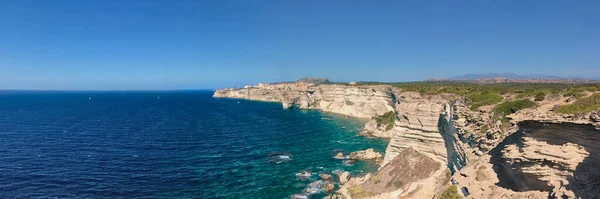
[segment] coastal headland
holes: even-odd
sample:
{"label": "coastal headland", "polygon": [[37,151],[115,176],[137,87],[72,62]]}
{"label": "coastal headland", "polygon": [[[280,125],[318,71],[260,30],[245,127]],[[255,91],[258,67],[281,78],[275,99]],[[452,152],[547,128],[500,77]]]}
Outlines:
{"label": "coastal headland", "polygon": [[557,198],[592,198],[600,196],[600,136],[600,86],[597,82],[475,81],[434,81],[399,83],[360,82],[334,83],[327,79],[306,78],[293,82],[286,82],[215,90],[213,97],[280,102],[284,108],[315,109],[369,120],[360,135],[385,138],[390,140],[377,172],[363,176],[340,176],[340,188],[330,193],[326,198]]}

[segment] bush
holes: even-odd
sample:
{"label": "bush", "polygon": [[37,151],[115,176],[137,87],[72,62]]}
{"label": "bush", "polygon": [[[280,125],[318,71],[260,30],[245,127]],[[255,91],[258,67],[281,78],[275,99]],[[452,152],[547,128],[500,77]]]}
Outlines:
{"label": "bush", "polygon": [[535,101],[543,101],[545,98],[546,97],[546,93],[544,92],[540,92],[536,94],[534,100]]}
{"label": "bush", "polygon": [[391,130],[394,126],[394,122],[396,119],[396,115],[394,111],[390,111],[376,118],[377,124],[379,128],[382,125],[386,125],[386,130]]}
{"label": "bush", "polygon": [[502,101],[503,97],[498,94],[485,91],[481,92],[474,93],[467,95],[467,98],[471,104],[470,108],[471,110],[475,110],[479,107],[485,105],[489,105],[498,103]]}
{"label": "bush", "polygon": [[483,134],[487,133],[488,129],[489,131],[489,126],[487,125],[483,125],[481,128],[481,134]]}
{"label": "bush", "polygon": [[494,113],[499,116],[505,116],[516,112],[522,109],[534,107],[536,106],[535,102],[534,102],[530,100],[526,99],[524,100],[520,100],[505,102],[496,106],[494,109]]}
{"label": "bush", "polygon": [[596,93],[589,97],[582,98],[578,100],[572,104],[559,106],[555,111],[555,112],[560,113],[568,113],[572,114],[579,113],[583,113],[593,111],[600,109],[600,93]]}
{"label": "bush", "polygon": [[456,185],[452,185],[442,193],[439,197],[439,199],[462,199],[462,196],[458,193],[458,189]]}

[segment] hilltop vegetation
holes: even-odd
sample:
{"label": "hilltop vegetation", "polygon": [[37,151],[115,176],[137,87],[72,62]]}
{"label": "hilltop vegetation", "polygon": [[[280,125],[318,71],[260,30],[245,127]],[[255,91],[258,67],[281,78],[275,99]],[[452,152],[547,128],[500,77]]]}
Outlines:
{"label": "hilltop vegetation", "polygon": [[404,91],[418,92],[425,95],[444,94],[442,93],[454,94],[464,96],[471,93],[485,91],[501,95],[509,93],[520,94],[521,97],[533,96],[540,92],[547,93],[560,93],[564,95],[574,94],[578,92],[589,91],[597,91],[600,87],[600,83],[590,84],[577,84],[555,83],[506,83],[484,84],[480,84],[465,82],[428,82],[413,82],[391,83],[367,82],[360,82],[356,85],[371,85],[380,84],[391,85],[395,87],[400,88]]}
{"label": "hilltop vegetation", "polygon": [[486,91],[477,91],[479,92],[472,93],[467,95],[466,98],[469,100],[470,104],[470,109],[472,110],[476,110],[479,106],[495,104],[501,102],[504,98],[499,94]]}
{"label": "hilltop vegetation", "polygon": [[438,198],[439,199],[462,199],[463,197],[458,193],[458,189],[456,185],[452,185],[446,189]]}
{"label": "hilltop vegetation", "polygon": [[407,92],[417,92],[423,95],[452,94],[465,97],[470,105],[470,109],[474,110],[481,106],[497,104],[504,100],[502,96],[508,94],[514,94],[517,100],[516,101],[498,105],[494,111],[503,116],[520,109],[533,107],[536,103],[528,99],[533,98],[534,101],[544,101],[548,95],[552,94],[567,97],[574,97],[579,100],[574,105],[568,105],[562,106],[555,112],[562,113],[577,113],[599,109],[600,107],[599,96],[595,95],[589,99],[581,99],[585,94],[585,92],[595,92],[600,90],[600,83],[586,84],[552,83],[505,83],[481,84],[466,82],[458,82],[448,81],[446,82],[418,82],[396,83],[360,82],[357,85],[365,85],[384,84],[393,86]]}
{"label": "hilltop vegetation", "polygon": [[596,110],[600,109],[600,93],[596,93],[591,96],[583,98],[582,98],[578,100],[572,104],[559,106],[555,111],[555,112],[560,113],[565,113],[569,114],[578,113],[582,113]]}
{"label": "hilltop vegetation", "polygon": [[502,117],[516,112],[522,109],[535,107],[536,106],[535,102],[534,102],[530,100],[527,99],[523,100],[509,101],[498,105],[494,108],[494,112],[497,116]]}

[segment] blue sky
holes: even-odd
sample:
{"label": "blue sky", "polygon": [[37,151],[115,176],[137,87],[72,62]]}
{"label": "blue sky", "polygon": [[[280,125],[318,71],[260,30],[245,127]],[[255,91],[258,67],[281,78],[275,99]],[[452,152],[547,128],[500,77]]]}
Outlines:
{"label": "blue sky", "polygon": [[119,1],[103,0],[43,1],[16,0],[0,2],[0,89],[203,89],[297,79],[305,76],[328,77],[335,81],[367,80],[372,81],[409,81],[456,76],[468,73],[497,73],[540,74],[564,76],[600,77],[600,1],[505,1],[487,0],[461,1],[279,1],[233,1],[223,0],[157,1],[135,0]]}

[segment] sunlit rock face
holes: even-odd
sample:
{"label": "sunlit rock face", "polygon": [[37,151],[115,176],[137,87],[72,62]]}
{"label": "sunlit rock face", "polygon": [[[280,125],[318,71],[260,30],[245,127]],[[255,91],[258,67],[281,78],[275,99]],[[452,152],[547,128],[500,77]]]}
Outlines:
{"label": "sunlit rock face", "polygon": [[284,83],[277,86],[272,85],[266,86],[259,86],[244,88],[222,89],[215,91],[214,97],[236,98],[252,100],[276,102],[282,102],[283,108],[290,108],[295,107],[303,109],[316,109],[329,112],[347,115],[360,118],[372,118],[393,110],[393,98],[390,86],[353,86],[333,84],[307,85],[298,86],[299,83]]}
{"label": "sunlit rock face", "polygon": [[397,120],[385,155],[384,164],[390,161],[406,148],[413,148],[435,160],[445,164],[450,163],[451,168],[460,169],[464,164],[464,153],[460,145],[454,144],[458,141],[454,135],[456,132],[452,125],[452,107],[448,98],[443,96],[431,96],[423,97],[416,93],[400,93],[396,95],[398,104],[394,107],[397,114]]}

